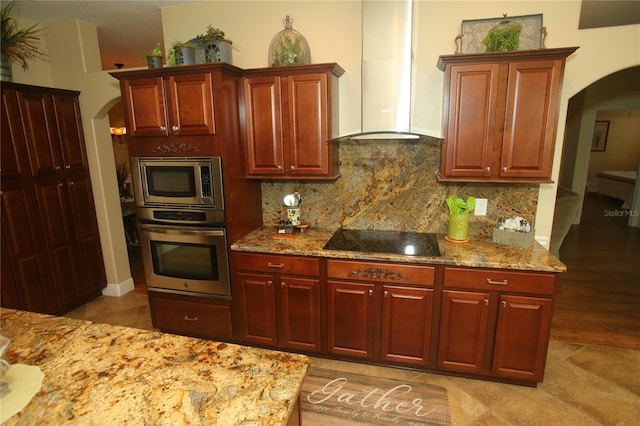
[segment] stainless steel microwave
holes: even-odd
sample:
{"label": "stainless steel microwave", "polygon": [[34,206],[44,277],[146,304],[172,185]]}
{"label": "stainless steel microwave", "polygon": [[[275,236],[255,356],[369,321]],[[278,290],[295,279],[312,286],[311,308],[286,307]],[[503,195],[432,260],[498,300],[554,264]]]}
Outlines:
{"label": "stainless steel microwave", "polygon": [[194,158],[132,157],[131,162],[135,201],[138,207],[193,207],[220,210],[224,210],[221,162],[221,157]]}

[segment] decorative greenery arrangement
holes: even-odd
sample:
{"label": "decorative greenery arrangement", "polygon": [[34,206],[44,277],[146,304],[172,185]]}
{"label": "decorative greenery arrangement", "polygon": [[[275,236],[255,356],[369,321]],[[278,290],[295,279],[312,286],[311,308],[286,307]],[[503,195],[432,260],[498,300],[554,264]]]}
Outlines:
{"label": "decorative greenery arrangement", "polygon": [[161,49],[161,44],[158,42],[153,50],[152,50],[145,52],[145,56],[148,57],[158,56],[159,57],[163,57],[163,53]]}
{"label": "decorative greenery arrangement", "polygon": [[206,33],[195,36],[202,41],[211,40],[216,40],[225,41],[231,44],[233,43],[231,39],[226,38],[225,33],[221,29],[212,27],[212,25],[208,25]]}
{"label": "decorative greenery arrangement", "polygon": [[518,50],[520,32],[522,29],[522,24],[517,22],[512,23],[507,19],[507,15],[503,14],[504,18],[502,22],[490,30],[488,34],[484,37],[482,42],[486,48],[486,52],[500,52]]}
{"label": "decorative greenery arrangement", "polygon": [[300,44],[300,38],[296,37],[293,41],[290,36],[284,35],[279,41],[276,47],[273,59],[272,66],[276,67],[279,66],[288,66],[298,64],[305,64],[305,53]]}
{"label": "decorative greenery arrangement", "polygon": [[458,198],[451,194],[446,200],[449,209],[450,215],[461,215],[468,214],[474,210],[475,204],[475,197],[469,196],[465,202],[462,198]]}
{"label": "decorative greenery arrangement", "polygon": [[184,41],[174,41],[173,43],[173,47],[174,51],[176,48],[182,47],[186,47],[194,49],[196,48],[196,44],[194,42],[190,41],[182,42]]}
{"label": "decorative greenery arrangement", "polygon": [[24,70],[28,70],[28,60],[36,58],[43,58],[47,55],[40,51],[36,44],[39,40],[45,28],[40,27],[40,24],[35,24],[23,29],[18,28],[17,20],[12,14],[16,1],[12,1],[3,6],[0,13],[1,21],[1,51],[11,59],[16,61],[21,65]]}

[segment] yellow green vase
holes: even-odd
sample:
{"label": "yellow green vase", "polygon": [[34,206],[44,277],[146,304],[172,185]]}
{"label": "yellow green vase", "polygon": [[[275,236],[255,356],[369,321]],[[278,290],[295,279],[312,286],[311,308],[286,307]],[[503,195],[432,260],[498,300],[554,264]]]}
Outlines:
{"label": "yellow green vase", "polygon": [[449,239],[454,240],[464,240],[468,239],[469,214],[456,215],[450,214],[448,224],[448,235]]}

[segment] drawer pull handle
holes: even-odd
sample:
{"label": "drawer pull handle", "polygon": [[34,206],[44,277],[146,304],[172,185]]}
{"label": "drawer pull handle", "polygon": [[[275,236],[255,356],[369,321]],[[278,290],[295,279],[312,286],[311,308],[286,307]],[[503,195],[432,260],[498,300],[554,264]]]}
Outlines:
{"label": "drawer pull handle", "polygon": [[496,285],[506,285],[508,284],[508,280],[505,279],[501,281],[494,281],[489,278],[486,279],[487,284]]}
{"label": "drawer pull handle", "polygon": [[388,296],[388,291],[385,290],[384,293],[384,297],[387,298]]}
{"label": "drawer pull handle", "polygon": [[189,321],[194,322],[198,321],[199,318],[197,316],[195,317],[190,317],[186,315],[185,314],[184,319],[185,321]]}
{"label": "drawer pull handle", "polygon": [[286,284],[284,283],[286,282],[281,282],[280,284],[281,288],[284,288]]}
{"label": "drawer pull handle", "polygon": [[271,280],[268,280],[267,283],[267,287],[271,287],[273,283]]}
{"label": "drawer pull handle", "polygon": [[507,307],[506,301],[502,301],[501,304],[502,302],[502,307],[505,308]]}
{"label": "drawer pull handle", "polygon": [[486,307],[487,305],[488,307],[489,302],[490,301],[486,298],[484,299],[483,300],[483,301]]}
{"label": "drawer pull handle", "polygon": [[284,268],[284,264],[283,263],[279,264],[273,264],[270,262],[268,262],[268,267],[273,268]]}

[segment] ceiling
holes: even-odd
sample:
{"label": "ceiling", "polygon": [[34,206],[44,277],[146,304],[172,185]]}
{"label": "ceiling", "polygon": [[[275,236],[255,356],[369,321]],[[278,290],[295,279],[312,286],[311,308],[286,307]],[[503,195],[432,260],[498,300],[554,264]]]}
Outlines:
{"label": "ceiling", "polygon": [[75,19],[93,23],[97,28],[103,69],[108,70],[118,68],[113,64],[120,63],[126,68],[145,66],[144,52],[153,49],[158,42],[163,43],[162,19],[160,9],[166,6],[193,3],[203,0],[181,0],[159,1],[141,0],[125,1],[85,0],[69,0],[65,1],[51,0],[18,0],[16,8],[17,15],[22,18],[45,25],[49,23]]}
{"label": "ceiling", "polygon": [[[181,0],[159,1],[143,0],[123,1],[87,0],[64,1],[52,0],[19,0],[16,9],[19,17],[44,24],[72,19],[76,19],[92,23],[97,27],[103,70],[116,69],[115,63],[123,64],[125,68],[144,66],[146,62],[143,53],[154,48],[157,42],[163,42],[162,22],[160,9],[163,7],[198,2],[207,0]],[[640,23],[640,1],[636,0],[627,1],[611,0],[585,0],[582,4],[579,29],[592,28]]]}

